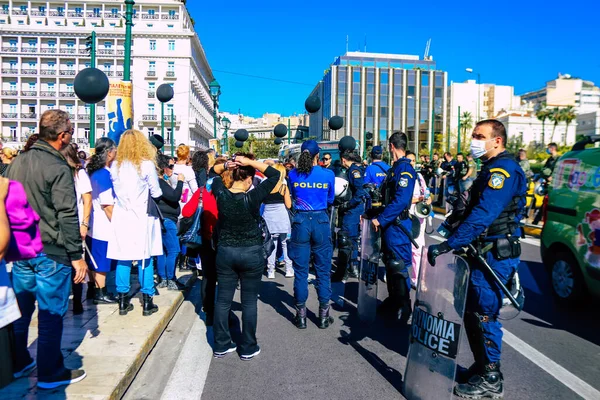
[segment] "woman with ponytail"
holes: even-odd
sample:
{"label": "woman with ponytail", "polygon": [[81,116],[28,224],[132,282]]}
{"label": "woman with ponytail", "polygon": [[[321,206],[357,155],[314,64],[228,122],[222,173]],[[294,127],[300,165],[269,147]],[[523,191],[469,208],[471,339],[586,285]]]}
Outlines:
{"label": "woman with ponytail", "polygon": [[293,219],[291,237],[288,253],[292,261],[295,274],[294,287],[294,294],[297,314],[293,320],[294,325],[300,329],[306,329],[306,302],[308,298],[308,274],[311,252],[314,256],[313,264],[316,270],[316,285],[319,301],[319,328],[325,329],[334,321],[329,315],[329,303],[331,296],[331,282],[330,278],[332,254],[333,252],[330,223],[327,208],[333,204],[334,196],[335,177],[332,171],[318,166],[320,149],[316,141],[308,140],[301,145],[302,152],[298,160],[296,169],[292,170],[289,175],[291,193],[295,204],[295,215]]}

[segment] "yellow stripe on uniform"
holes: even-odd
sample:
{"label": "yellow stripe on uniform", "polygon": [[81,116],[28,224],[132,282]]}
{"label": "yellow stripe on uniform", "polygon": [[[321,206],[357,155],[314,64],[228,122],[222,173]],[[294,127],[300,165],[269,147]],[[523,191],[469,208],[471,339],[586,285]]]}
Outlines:
{"label": "yellow stripe on uniform", "polygon": [[490,173],[498,172],[503,174],[504,175],[508,178],[510,178],[510,174],[505,170],[501,168],[492,168],[491,170],[490,168]]}
{"label": "yellow stripe on uniform", "polygon": [[403,172],[402,171],[401,176],[403,175],[407,175],[411,177],[410,178],[414,179],[412,175],[413,174],[411,174],[408,172]]}

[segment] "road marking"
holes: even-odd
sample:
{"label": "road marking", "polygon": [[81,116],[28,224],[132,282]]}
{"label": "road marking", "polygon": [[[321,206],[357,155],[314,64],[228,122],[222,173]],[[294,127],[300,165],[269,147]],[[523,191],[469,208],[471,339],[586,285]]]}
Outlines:
{"label": "road marking", "polygon": [[570,372],[538,351],[514,335],[503,328],[503,341],[559,381],[581,397],[586,400],[595,400],[600,399],[600,392],[587,383]]}
{"label": "road marking", "polygon": [[192,399],[200,399],[204,388],[212,358],[212,350],[207,340],[207,329],[203,320],[197,317],[187,337],[178,359],[173,369],[170,377],[161,397],[161,400]]}

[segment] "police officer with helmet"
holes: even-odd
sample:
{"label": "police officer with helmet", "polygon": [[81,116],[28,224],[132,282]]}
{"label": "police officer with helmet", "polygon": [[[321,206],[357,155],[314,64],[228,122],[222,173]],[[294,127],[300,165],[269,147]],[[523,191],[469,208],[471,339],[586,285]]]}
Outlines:
{"label": "police officer with helmet", "polygon": [[319,328],[325,329],[334,321],[329,315],[329,303],[331,296],[331,283],[330,279],[331,261],[333,253],[330,224],[327,208],[333,205],[335,184],[333,172],[318,165],[320,148],[315,140],[308,140],[302,144],[301,151],[296,168],[289,173],[292,197],[294,200],[296,213],[292,223],[291,241],[287,252],[293,263],[295,275],[294,286],[294,294],[296,306],[296,315],[293,320],[294,325],[300,329],[306,329],[306,302],[308,298],[308,277],[311,254],[316,272],[316,286],[319,302]]}
{"label": "police officer with helmet", "polygon": [[383,229],[382,240],[386,270],[386,280],[389,296],[382,306],[382,310],[391,312],[396,318],[402,309],[400,323],[407,323],[411,314],[410,291],[411,283],[408,270],[412,262],[412,252],[411,241],[409,237],[412,227],[409,217],[409,210],[412,203],[413,192],[417,175],[409,160],[405,156],[408,142],[406,134],[399,132],[395,132],[388,138],[389,150],[394,162],[382,186],[382,196],[385,207],[382,213],[372,220],[373,225],[378,229]]}
{"label": "police officer with helmet", "polygon": [[360,235],[360,218],[365,210],[365,200],[367,196],[364,186],[364,173],[360,157],[354,150],[345,150],[341,155],[342,164],[346,171],[347,178],[351,195],[350,200],[338,206],[338,212],[342,219],[341,228],[338,234],[338,263],[336,271],[332,278],[333,281],[339,281],[343,280],[348,276],[358,278],[358,243]]}
{"label": "police officer with helmet", "polygon": [[379,187],[384,180],[390,167],[389,165],[382,160],[383,154],[383,150],[381,146],[374,146],[371,151],[371,155],[372,163],[366,168],[364,182],[366,184],[372,184]]}
{"label": "police officer with helmet", "polygon": [[[484,162],[481,172],[471,188],[471,197],[463,215],[452,215],[445,225],[451,227],[451,233],[446,242],[429,247],[428,256],[430,264],[435,265],[436,256],[473,244],[505,285],[513,278],[520,261],[520,221],[526,201],[527,179],[521,167],[505,149],[507,137],[504,125],[496,120],[485,120],[476,124],[472,137],[471,152],[474,158],[479,158]],[[477,399],[484,397],[500,398],[503,394],[503,378],[500,368],[502,337],[501,324],[498,319],[503,297],[502,291],[488,272],[469,257],[470,277],[464,323],[471,350],[476,361],[470,368],[458,370],[455,392],[460,397]]]}

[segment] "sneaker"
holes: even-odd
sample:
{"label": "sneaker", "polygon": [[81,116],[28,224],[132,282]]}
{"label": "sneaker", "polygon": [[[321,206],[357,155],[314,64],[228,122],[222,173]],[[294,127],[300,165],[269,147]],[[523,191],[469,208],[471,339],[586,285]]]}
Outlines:
{"label": "sneaker", "polygon": [[177,291],[182,290],[186,287],[178,282],[179,281],[173,280],[168,280],[167,283],[167,289],[170,290],[175,290]]}
{"label": "sneaker", "polygon": [[293,278],[294,276],[294,271],[291,269],[290,269],[286,270],[286,272],[285,277],[288,278]]}
{"label": "sneaker", "polygon": [[13,373],[13,377],[16,379],[26,376],[36,367],[36,361],[34,360],[32,360],[32,362],[21,370],[22,371],[15,372]]}
{"label": "sneaker", "polygon": [[275,279],[275,274],[274,270],[269,270],[267,273],[267,278],[270,279]]}
{"label": "sneaker", "polygon": [[251,354],[247,355],[240,355],[240,359],[244,361],[248,361],[253,359],[255,356],[259,355],[261,351],[259,347],[258,350]]}
{"label": "sneaker", "polygon": [[160,288],[167,288],[168,286],[168,280],[164,279],[162,279],[160,283],[155,287]]}
{"label": "sneaker", "polygon": [[45,389],[51,389],[70,384],[79,382],[85,378],[86,374],[84,370],[65,370],[62,374],[44,381],[38,380],[37,384],[38,388]]}
{"label": "sneaker", "polygon": [[233,343],[231,343],[230,348],[222,352],[213,352],[213,354],[214,358],[218,358],[216,359],[222,358],[228,354],[236,351],[237,350],[237,346]]}

